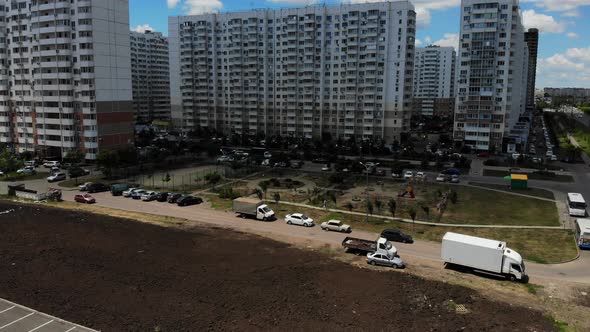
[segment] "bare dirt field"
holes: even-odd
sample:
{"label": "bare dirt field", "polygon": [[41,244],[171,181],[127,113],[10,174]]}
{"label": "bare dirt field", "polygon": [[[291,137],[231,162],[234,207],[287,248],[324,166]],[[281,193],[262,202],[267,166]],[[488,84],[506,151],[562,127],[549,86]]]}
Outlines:
{"label": "bare dirt field", "polygon": [[471,289],[440,282],[425,280],[413,275],[385,269],[364,269],[334,260],[320,253],[297,249],[281,243],[255,236],[218,229],[193,228],[189,231],[161,227],[123,219],[33,205],[0,202],[0,297],[94,328],[107,331],[298,330],[473,331],[554,331],[555,327],[541,312],[490,300]]}

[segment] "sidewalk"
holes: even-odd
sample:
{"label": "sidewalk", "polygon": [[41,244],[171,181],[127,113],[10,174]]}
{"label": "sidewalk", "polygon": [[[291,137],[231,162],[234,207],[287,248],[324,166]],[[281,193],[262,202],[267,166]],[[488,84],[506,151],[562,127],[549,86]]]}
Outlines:
{"label": "sidewalk", "polygon": [[[510,225],[482,225],[460,224],[450,224],[430,222],[417,220],[413,221],[410,219],[371,214],[370,217],[402,222],[407,223],[413,223],[423,225],[451,227],[478,228],[495,228],[518,229],[564,229],[565,226],[532,226]],[[290,205],[299,207],[326,211],[351,215],[363,216],[367,215],[365,213],[349,211],[337,209],[323,208],[305,204],[292,202],[280,201],[280,204]],[[267,200],[269,202],[273,201]]]}

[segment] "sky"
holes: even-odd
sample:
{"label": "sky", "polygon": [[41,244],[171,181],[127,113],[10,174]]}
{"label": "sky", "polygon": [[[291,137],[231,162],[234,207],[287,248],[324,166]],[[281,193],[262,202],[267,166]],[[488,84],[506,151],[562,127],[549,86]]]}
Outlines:
{"label": "sky", "polygon": [[[590,88],[590,0],[520,0],[522,17],[526,28],[538,28],[540,32],[539,50],[536,88],[551,87],[579,87]],[[130,0],[130,29],[138,31],[148,30],[158,31],[167,35],[167,21],[169,16],[215,12],[228,12],[267,8],[299,7],[316,3],[333,4],[363,2],[373,2],[369,0],[327,0],[323,2],[316,0]],[[418,26],[416,46],[425,46],[432,44],[457,47],[460,17],[460,0],[414,0],[410,2],[416,7]]]}

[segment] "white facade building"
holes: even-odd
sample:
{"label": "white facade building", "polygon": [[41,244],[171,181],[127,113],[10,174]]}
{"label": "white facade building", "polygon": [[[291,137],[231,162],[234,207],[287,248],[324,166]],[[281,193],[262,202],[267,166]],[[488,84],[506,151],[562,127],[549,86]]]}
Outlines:
{"label": "white facade building", "polygon": [[243,12],[173,17],[169,17],[170,66],[172,111],[173,117],[181,116],[180,122],[185,130],[210,130],[232,135],[275,135],[310,138],[328,138],[383,139],[387,142],[392,142],[409,129],[410,124],[416,18],[413,5],[406,1],[332,6],[311,6],[296,9],[258,10]]}
{"label": "white facade building", "polygon": [[421,48],[416,48],[414,74],[414,88],[413,93],[415,105],[415,111],[426,116],[432,116],[439,113],[448,113],[454,104],[455,92],[455,79],[456,53],[453,47],[441,47],[434,45]]}
{"label": "white facade building", "polygon": [[132,32],[130,37],[131,41],[131,61],[133,92],[133,103],[135,111],[135,118],[136,122],[147,123],[154,121],[170,121],[170,99],[168,39],[158,32],[147,31],[144,33]]}
{"label": "white facade building", "polygon": [[128,0],[111,0],[107,1],[85,0],[0,0],[0,142],[19,152],[31,151],[42,157],[61,157],[74,150],[84,153],[87,159],[95,159],[99,149],[124,146],[133,141],[131,81],[129,38],[129,11]]}
{"label": "white facade building", "polygon": [[480,151],[500,152],[506,149],[506,145],[520,143],[514,141],[520,138],[510,137],[510,133],[517,128],[520,116],[524,114],[526,108],[527,56],[527,47],[524,40],[524,31],[520,14],[518,0],[462,0],[458,73],[458,95],[456,100],[454,132],[455,140]]}

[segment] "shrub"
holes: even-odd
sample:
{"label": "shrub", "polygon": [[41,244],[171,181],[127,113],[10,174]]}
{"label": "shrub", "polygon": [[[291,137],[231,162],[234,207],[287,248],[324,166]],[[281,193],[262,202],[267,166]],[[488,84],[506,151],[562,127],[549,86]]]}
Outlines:
{"label": "shrub", "polygon": [[235,199],[241,196],[241,195],[233,190],[233,188],[229,187],[225,188],[222,188],[219,193],[219,197],[223,199]]}
{"label": "shrub", "polygon": [[205,175],[205,180],[210,184],[217,184],[220,180],[221,182],[221,175],[216,172],[212,172]]}

